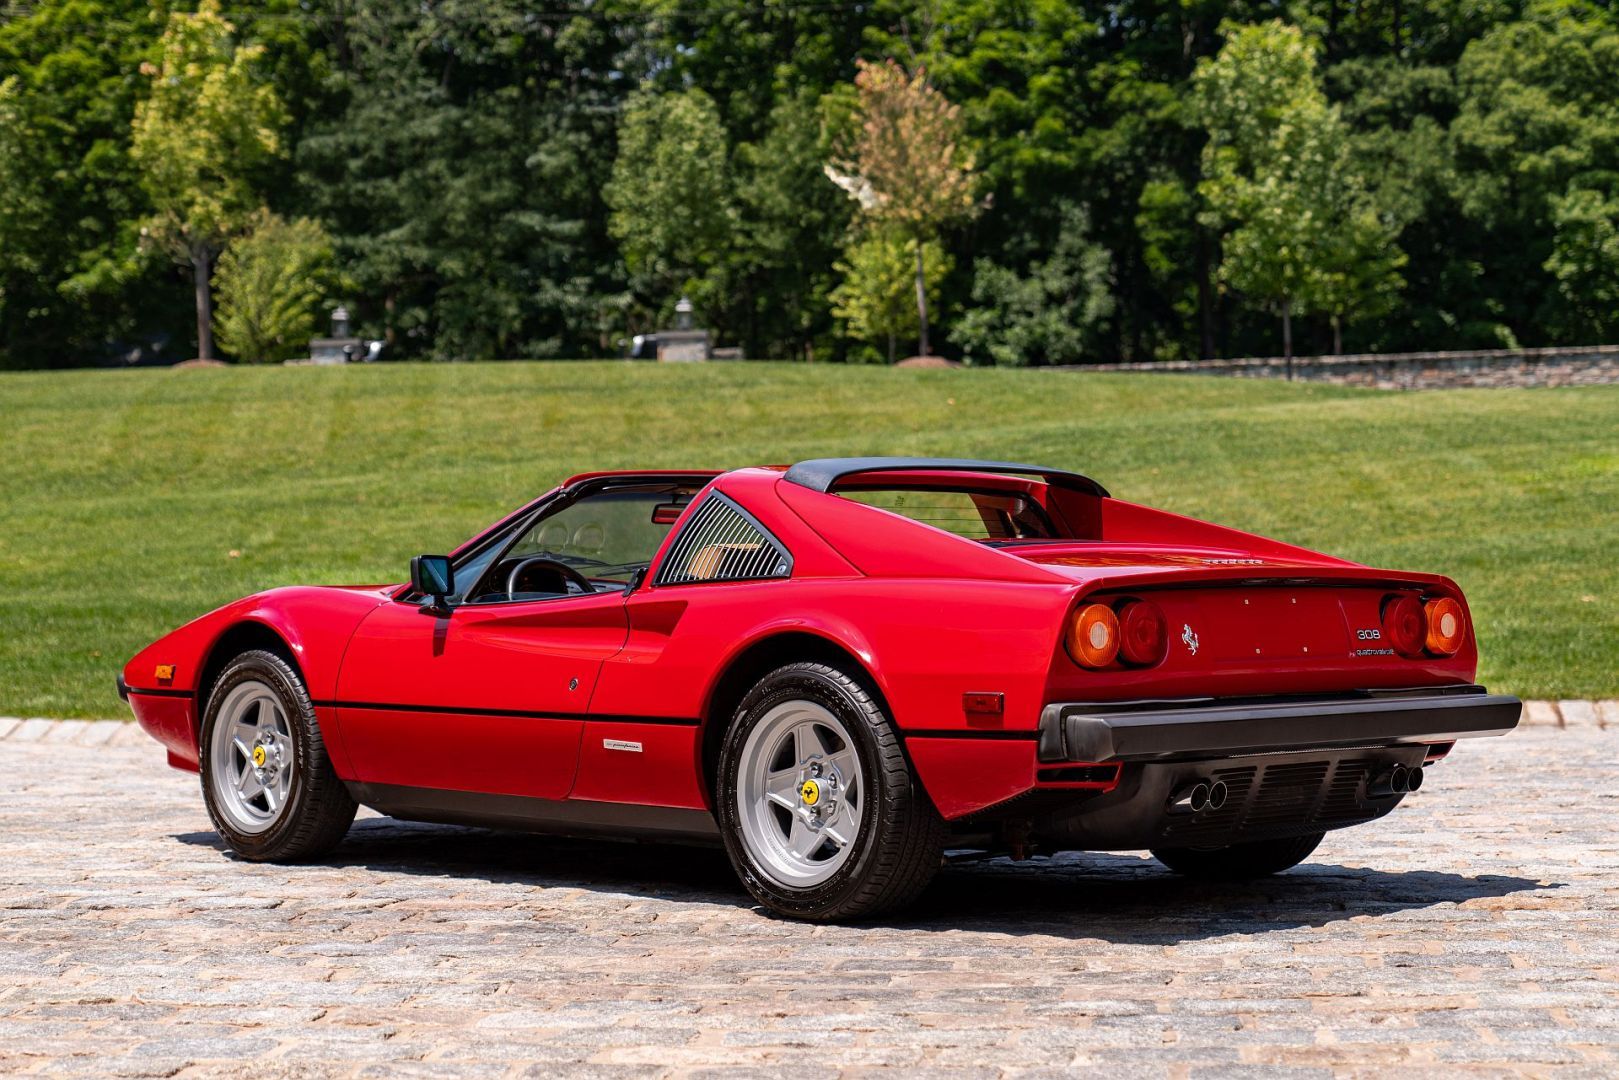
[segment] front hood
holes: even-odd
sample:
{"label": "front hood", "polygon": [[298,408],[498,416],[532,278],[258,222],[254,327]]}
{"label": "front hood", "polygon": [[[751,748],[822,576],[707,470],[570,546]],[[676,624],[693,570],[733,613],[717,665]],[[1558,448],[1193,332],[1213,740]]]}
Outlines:
{"label": "front hood", "polygon": [[404,583],[392,583],[394,584],[333,585],[308,586],[308,588],[314,588],[363,593],[369,593],[381,596],[390,596],[402,588]]}

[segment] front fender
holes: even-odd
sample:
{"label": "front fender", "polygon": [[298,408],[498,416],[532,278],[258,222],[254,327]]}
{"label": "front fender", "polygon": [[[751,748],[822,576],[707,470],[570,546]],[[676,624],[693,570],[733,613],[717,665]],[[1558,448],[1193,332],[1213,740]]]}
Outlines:
{"label": "front fender", "polygon": [[305,679],[311,697],[319,701],[334,696],[343,649],[364,616],[388,598],[389,588],[288,587],[248,596],[206,614],[170,632],[137,653],[123,668],[122,675],[131,709],[140,725],[168,750],[171,765],[195,770],[198,759],[198,735],[207,681],[229,658],[220,653],[233,647],[232,642],[247,642],[267,631],[284,644]]}

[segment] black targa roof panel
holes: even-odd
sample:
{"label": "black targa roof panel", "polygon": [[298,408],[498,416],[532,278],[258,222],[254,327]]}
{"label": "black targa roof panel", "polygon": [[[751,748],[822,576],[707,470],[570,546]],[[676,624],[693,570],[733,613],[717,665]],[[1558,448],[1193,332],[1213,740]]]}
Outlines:
{"label": "black targa roof panel", "polygon": [[1094,480],[1079,474],[1035,465],[966,459],[895,457],[816,458],[792,465],[785,474],[786,480],[819,492],[828,492],[839,480],[852,475],[877,472],[919,470],[997,473],[1034,476],[1051,485],[1108,497],[1108,491]]}

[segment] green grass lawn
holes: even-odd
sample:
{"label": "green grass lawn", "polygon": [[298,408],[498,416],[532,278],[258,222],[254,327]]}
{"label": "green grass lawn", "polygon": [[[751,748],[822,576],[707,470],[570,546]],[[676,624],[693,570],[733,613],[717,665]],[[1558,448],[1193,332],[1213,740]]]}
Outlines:
{"label": "green grass lawn", "polygon": [[112,678],[129,654],[169,628],[237,596],[279,583],[401,580],[411,554],[442,550],[576,470],[643,466],[726,467],[843,454],[928,454],[1028,460],[1087,472],[1119,495],[1378,565],[1448,573],[1468,591],[1478,621],[1483,681],[1498,689],[1541,698],[1619,694],[1619,388],[1393,393],[1203,377],[1094,375],[1014,370],[941,371],[802,365],[635,365],[610,362],[7,374],[0,377],[0,419],[7,465],[0,479],[0,715],[121,716]]}

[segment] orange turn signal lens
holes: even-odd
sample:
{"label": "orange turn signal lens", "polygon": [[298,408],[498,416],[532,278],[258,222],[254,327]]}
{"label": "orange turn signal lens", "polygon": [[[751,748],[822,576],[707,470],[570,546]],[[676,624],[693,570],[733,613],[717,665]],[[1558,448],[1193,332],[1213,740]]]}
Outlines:
{"label": "orange turn signal lens", "polygon": [[1167,627],[1161,611],[1156,604],[1142,599],[1126,603],[1119,614],[1120,636],[1120,654],[1131,664],[1146,666],[1157,664],[1164,658],[1168,643]]}
{"label": "orange turn signal lens", "polygon": [[1425,606],[1426,622],[1426,647],[1429,652],[1442,657],[1452,656],[1459,651],[1465,635],[1465,619],[1461,605],[1456,599],[1446,597],[1428,601]]}
{"label": "orange turn signal lens", "polygon": [[1077,609],[1070,620],[1067,635],[1067,647],[1071,656],[1083,666],[1100,669],[1112,664],[1118,654],[1120,643],[1120,628],[1118,619],[1110,607],[1104,604],[1090,604]]}

